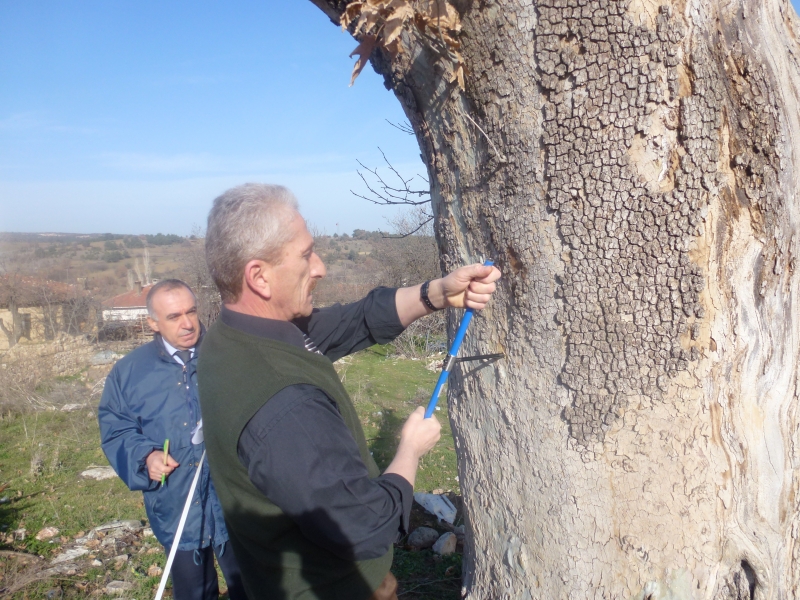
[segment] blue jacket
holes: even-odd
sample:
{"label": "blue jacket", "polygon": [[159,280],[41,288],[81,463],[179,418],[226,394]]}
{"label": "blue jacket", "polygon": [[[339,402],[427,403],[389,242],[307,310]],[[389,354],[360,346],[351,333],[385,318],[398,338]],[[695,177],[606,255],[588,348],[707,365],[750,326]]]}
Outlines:
{"label": "blue jacket", "polygon": [[[167,549],[172,545],[180,516],[205,445],[191,443],[192,433],[201,417],[197,393],[196,375],[197,353],[184,368],[168,354],[160,336],[156,335],[154,340],[138,348],[117,362],[107,377],[98,411],[102,448],[114,470],[130,489],[143,491],[145,508],[155,536]],[[222,511],[209,474],[208,464],[205,460],[178,550],[191,550],[224,544],[228,539]],[[152,450],[162,450],[166,438],[170,440],[169,454],[180,464],[168,477],[164,486],[149,477],[145,460]]]}

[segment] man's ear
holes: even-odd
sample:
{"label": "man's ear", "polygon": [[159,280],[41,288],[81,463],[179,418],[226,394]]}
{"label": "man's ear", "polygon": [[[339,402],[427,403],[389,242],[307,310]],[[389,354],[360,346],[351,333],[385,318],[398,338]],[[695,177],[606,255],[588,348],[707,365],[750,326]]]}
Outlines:
{"label": "man's ear", "polygon": [[153,331],[156,332],[160,332],[159,325],[158,327],[158,322],[151,317],[149,316],[148,315],[147,320],[148,324]]}
{"label": "man's ear", "polygon": [[244,274],[244,284],[254,293],[258,296],[266,300],[271,299],[271,269],[269,264],[261,260],[255,259],[250,261],[245,265]]}

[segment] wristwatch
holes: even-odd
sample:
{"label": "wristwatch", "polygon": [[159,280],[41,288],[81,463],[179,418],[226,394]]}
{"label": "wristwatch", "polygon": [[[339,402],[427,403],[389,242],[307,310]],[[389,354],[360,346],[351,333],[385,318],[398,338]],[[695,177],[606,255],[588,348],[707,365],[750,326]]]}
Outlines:
{"label": "wristwatch", "polygon": [[425,281],[422,285],[420,289],[420,297],[422,301],[427,307],[433,311],[439,310],[432,303],[429,298],[428,294],[428,290],[430,281]]}

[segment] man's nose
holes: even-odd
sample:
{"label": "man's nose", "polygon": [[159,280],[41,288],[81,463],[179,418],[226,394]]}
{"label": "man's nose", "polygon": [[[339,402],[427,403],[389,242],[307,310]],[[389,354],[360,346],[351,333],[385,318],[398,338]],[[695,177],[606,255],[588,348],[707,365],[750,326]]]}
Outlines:
{"label": "man's nose", "polygon": [[182,329],[189,330],[193,329],[193,323],[189,316],[187,315],[183,315],[181,325]]}
{"label": "man's nose", "polygon": [[312,258],[311,273],[312,277],[316,277],[321,278],[325,277],[327,273],[326,267],[320,257],[315,252],[312,254]]}

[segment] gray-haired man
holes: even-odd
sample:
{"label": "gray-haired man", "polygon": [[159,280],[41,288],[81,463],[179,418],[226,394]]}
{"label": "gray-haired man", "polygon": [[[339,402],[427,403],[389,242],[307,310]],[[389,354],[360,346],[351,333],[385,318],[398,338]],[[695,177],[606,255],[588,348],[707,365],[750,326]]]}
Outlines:
{"label": "gray-haired man", "polygon": [[446,306],[484,308],[501,273],[496,268],[472,265],[420,286],[397,289],[378,288],[358,303],[315,310],[312,305],[312,291],[326,272],[292,194],[280,186],[250,184],[230,190],[215,200],[209,216],[205,251],[211,273],[222,295],[224,310],[205,338],[199,373],[200,394],[210,466],[248,594],[252,598],[367,600],[396,598],[396,581],[390,572],[393,542],[407,530],[418,460],[438,441],[440,426],[436,419],[425,419],[419,407],[403,425],[397,455],[382,475],[372,460],[356,412],[332,365],[333,360],[376,343],[385,343],[400,334],[412,321]]}
{"label": "gray-haired man", "polygon": [[[194,294],[186,283],[174,278],[155,283],[147,295],[148,320],[155,339],[130,353],[114,365],[106,381],[98,412],[102,447],[111,465],[129,489],[143,491],[146,512],[155,535],[168,551],[177,542],[178,547],[172,569],[173,593],[174,600],[218,600],[219,590],[214,561],[215,554],[228,583],[229,597],[233,600],[244,600],[245,596],[234,554],[226,549],[228,537],[221,509],[205,463],[180,541],[174,539],[181,513],[204,449],[202,439],[197,433],[200,422],[200,409],[197,397],[196,369],[201,333]],[[166,438],[171,442],[167,455],[162,450]]]}

